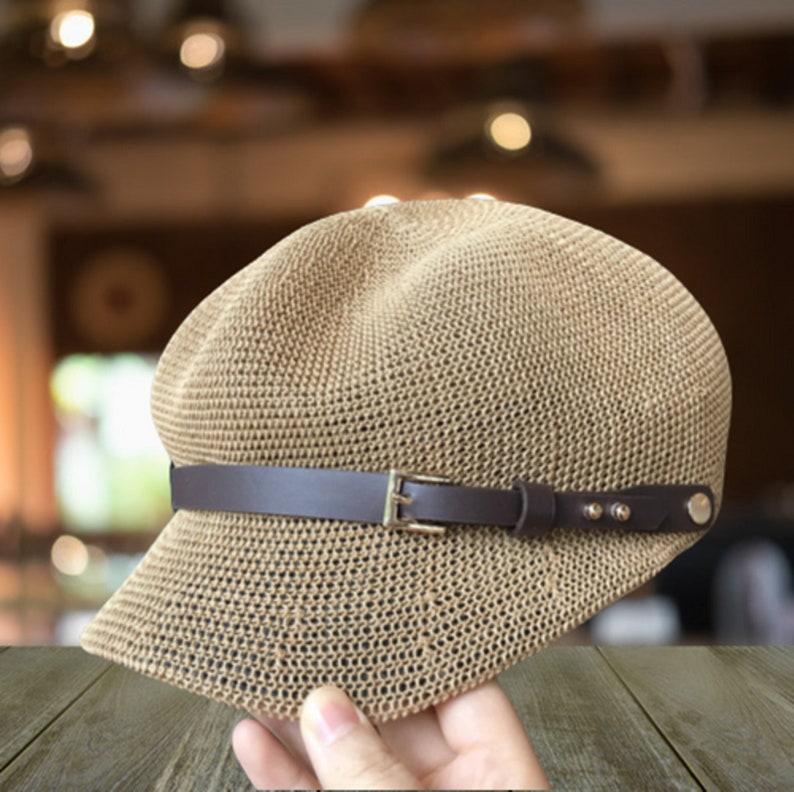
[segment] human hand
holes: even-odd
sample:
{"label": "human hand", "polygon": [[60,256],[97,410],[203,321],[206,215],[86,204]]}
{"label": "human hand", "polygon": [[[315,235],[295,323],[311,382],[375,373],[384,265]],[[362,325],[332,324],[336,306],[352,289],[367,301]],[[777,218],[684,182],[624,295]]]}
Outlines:
{"label": "human hand", "polygon": [[494,680],[419,713],[373,727],[344,694],[331,686],[314,690],[304,702],[299,721],[282,720],[254,713],[255,719],[244,719],[234,728],[233,745],[236,756],[255,788],[328,789],[549,789],[548,782],[510,702]]}

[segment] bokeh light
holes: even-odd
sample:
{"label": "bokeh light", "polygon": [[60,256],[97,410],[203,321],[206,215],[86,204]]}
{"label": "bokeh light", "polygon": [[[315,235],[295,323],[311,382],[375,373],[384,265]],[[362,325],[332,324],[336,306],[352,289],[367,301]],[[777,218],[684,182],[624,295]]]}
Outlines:
{"label": "bokeh light", "polygon": [[364,205],[364,207],[373,207],[397,203],[401,200],[393,195],[383,194],[372,196]]}
{"label": "bokeh light", "polygon": [[23,127],[11,127],[0,132],[0,180],[8,182],[19,180],[29,171],[33,161],[33,149],[30,135]]}
{"label": "bokeh light", "polygon": [[211,31],[196,31],[187,34],[182,42],[179,54],[182,64],[189,69],[198,70],[207,69],[217,65],[224,59],[226,47],[224,40],[220,35]]}
{"label": "bokeh light", "polygon": [[470,199],[485,200],[496,200],[492,194],[483,192],[478,192],[465,196]]}
{"label": "bokeh light", "polygon": [[50,26],[50,34],[53,41],[66,49],[78,49],[85,46],[93,39],[95,31],[95,21],[93,16],[90,12],[82,10],[71,10],[57,14],[53,19]]}
{"label": "bokeh light", "polygon": [[517,112],[503,112],[490,117],[486,125],[486,130],[489,137],[496,146],[507,151],[519,151],[527,147],[531,141],[532,133],[531,127],[526,117]]}
{"label": "bokeh light", "polygon": [[51,551],[51,560],[54,567],[63,574],[71,576],[77,576],[83,574],[88,566],[89,560],[88,548],[79,538],[69,535],[61,535],[53,544]]}

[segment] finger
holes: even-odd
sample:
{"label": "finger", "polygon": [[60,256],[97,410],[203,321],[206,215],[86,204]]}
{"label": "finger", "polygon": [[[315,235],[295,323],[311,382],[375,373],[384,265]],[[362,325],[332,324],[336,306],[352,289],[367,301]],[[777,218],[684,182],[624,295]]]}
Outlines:
{"label": "finger", "polygon": [[445,738],[453,750],[462,755],[478,752],[484,750],[493,757],[497,757],[513,787],[521,778],[530,788],[549,789],[548,781],[521,722],[507,697],[494,679],[477,687],[435,706],[440,726]]}
{"label": "finger", "polygon": [[232,734],[232,743],[235,755],[249,779],[256,789],[319,789],[319,783],[315,776],[306,769],[263,725],[252,719],[244,719],[237,724]]}
{"label": "finger", "polygon": [[326,686],[313,691],[306,700],[302,709],[300,721],[301,731],[316,774],[325,788],[372,789],[419,789],[419,781],[391,752],[374,728],[340,690]]}
{"label": "finger", "polygon": [[459,753],[479,745],[524,745],[528,741],[522,724],[505,694],[493,679],[477,687],[436,705],[436,709],[441,731],[452,749]]}
{"label": "finger", "polygon": [[378,729],[387,746],[398,759],[417,777],[422,778],[453,760],[456,754],[448,744],[441,730],[435,711],[431,708],[417,714],[379,724]]}
{"label": "finger", "polygon": [[280,719],[260,712],[251,712],[251,716],[264,726],[307,768],[311,766],[311,762],[305,747],[300,731],[300,727],[297,720]]}

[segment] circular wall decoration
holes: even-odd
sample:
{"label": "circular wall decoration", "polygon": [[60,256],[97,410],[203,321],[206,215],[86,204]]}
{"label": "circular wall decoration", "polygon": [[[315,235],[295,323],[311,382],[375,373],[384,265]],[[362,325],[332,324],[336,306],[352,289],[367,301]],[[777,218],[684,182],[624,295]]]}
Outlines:
{"label": "circular wall decoration", "polygon": [[136,249],[117,248],[102,252],[87,262],[74,279],[68,301],[70,313],[75,326],[86,341],[96,348],[120,350],[135,349],[147,344],[160,330],[167,311],[169,291],[162,269],[150,254]]}

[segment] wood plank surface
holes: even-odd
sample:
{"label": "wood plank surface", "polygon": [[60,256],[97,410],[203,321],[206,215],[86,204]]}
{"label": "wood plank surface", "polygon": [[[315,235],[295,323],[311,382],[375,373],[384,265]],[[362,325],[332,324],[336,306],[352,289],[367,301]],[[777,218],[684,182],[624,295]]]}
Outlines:
{"label": "wood plank surface", "polygon": [[231,748],[231,734],[234,726],[245,714],[217,702],[205,701],[205,709],[184,733],[182,741],[172,754],[168,763],[161,768],[153,789],[168,792],[174,790],[192,792],[197,789],[208,790],[252,790],[251,785],[236,759]]}
{"label": "wood plank surface", "polygon": [[601,649],[604,656],[672,747],[697,777],[705,789],[722,792],[794,789],[794,668],[792,649],[781,647],[640,647]]}
{"label": "wood plank surface", "polygon": [[499,676],[499,682],[511,700],[523,722],[553,788],[568,790],[696,790],[701,789],[686,767],[666,743],[619,679],[602,657],[591,647],[554,647],[531,657]]}
{"label": "wood plank surface", "polygon": [[[234,710],[114,665],[0,773],[0,789],[18,790],[144,790],[251,789],[231,752],[230,731],[240,715]],[[54,655],[66,650],[40,650],[43,660],[51,662]]]}
{"label": "wood plank surface", "polygon": [[0,770],[4,767],[110,668],[110,663],[86,653],[78,648],[41,649],[37,647],[20,647],[0,653]]}
{"label": "wood plank surface", "polygon": [[[774,790],[794,788],[794,651],[790,648],[718,648],[670,647],[605,649],[554,647],[501,674],[499,681],[513,702],[555,788],[569,790],[649,789]],[[0,655],[0,790],[247,790],[251,788],[230,750],[230,732],[243,713],[97,659],[76,648],[12,648]]]}

